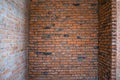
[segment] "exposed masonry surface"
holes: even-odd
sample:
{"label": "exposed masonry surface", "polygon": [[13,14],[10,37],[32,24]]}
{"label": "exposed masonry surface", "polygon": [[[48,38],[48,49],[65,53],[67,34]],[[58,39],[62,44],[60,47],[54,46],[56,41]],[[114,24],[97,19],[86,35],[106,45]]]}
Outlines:
{"label": "exposed masonry surface", "polygon": [[99,0],[99,32],[98,30],[99,34],[99,46],[98,61],[98,72],[99,80],[116,80],[116,70],[115,72],[116,66],[116,1],[114,0]]}
{"label": "exposed masonry surface", "polygon": [[27,80],[26,75],[27,77],[27,59],[28,51],[27,47],[28,41],[28,5],[29,1],[27,0],[0,0],[0,80]]}
{"label": "exposed masonry surface", "polygon": [[[31,0],[30,9],[31,7],[30,14],[30,27],[28,27],[29,21],[29,10],[28,8],[29,4],[29,0],[0,0],[0,80],[120,80],[120,58],[119,60],[120,55],[119,42],[120,42],[119,35],[119,25],[120,15],[119,10],[120,0],[105,0]],[[28,56],[28,36],[29,38],[29,56]],[[27,78],[27,74],[29,74],[29,79]],[[116,2],[117,4],[117,11],[116,8]],[[117,18],[116,17],[116,10],[117,12]],[[27,34],[29,29],[29,35]],[[27,62],[29,57],[29,63]],[[28,69],[28,65],[29,65],[29,72]],[[116,51],[116,46],[118,47]],[[115,55],[117,51],[117,56]],[[117,46],[116,44],[117,39]]]}
{"label": "exposed masonry surface", "polygon": [[117,0],[117,68],[116,72],[117,70],[117,74],[116,77],[117,75],[117,80],[120,80],[120,45],[119,47],[120,43],[120,0]]}
{"label": "exposed masonry surface", "polygon": [[31,0],[30,11],[30,33],[29,31],[30,39],[29,62],[29,80],[79,80],[98,80],[98,63],[97,59],[98,53],[98,16],[97,12],[98,10],[97,5],[98,7],[98,1],[96,0],[45,0]]}

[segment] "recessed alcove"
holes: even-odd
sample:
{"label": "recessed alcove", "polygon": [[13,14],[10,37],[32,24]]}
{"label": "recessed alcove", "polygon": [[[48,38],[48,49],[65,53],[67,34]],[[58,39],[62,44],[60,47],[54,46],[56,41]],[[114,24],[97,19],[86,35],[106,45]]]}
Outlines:
{"label": "recessed alcove", "polygon": [[119,5],[120,1],[110,0],[1,0],[0,3],[0,80],[120,80],[119,59]]}

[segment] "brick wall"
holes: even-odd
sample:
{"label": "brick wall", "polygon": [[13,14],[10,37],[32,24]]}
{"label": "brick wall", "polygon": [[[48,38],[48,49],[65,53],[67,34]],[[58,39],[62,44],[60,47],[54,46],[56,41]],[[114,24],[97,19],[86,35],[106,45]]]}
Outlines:
{"label": "brick wall", "polygon": [[115,79],[116,77],[116,61],[115,63],[116,59],[116,0],[99,0],[99,37],[98,35],[99,39],[99,46],[98,61],[98,75],[100,80],[117,80]]}
{"label": "brick wall", "polygon": [[117,0],[117,80],[120,80],[120,45],[119,47],[120,43],[120,0]]}
{"label": "brick wall", "polygon": [[28,49],[27,51],[28,35],[28,6],[27,4],[29,3],[28,0],[0,0],[0,80],[27,80],[26,78],[27,72],[27,67],[26,62],[27,64],[27,57]]}
{"label": "brick wall", "polygon": [[77,79],[84,80],[98,80],[98,72],[98,68],[97,64],[98,64],[97,60],[98,52],[98,16],[97,12],[98,8],[97,9],[98,4],[97,0],[68,0],[70,1],[64,0],[31,0],[30,21],[30,30],[29,34],[30,34],[29,40],[30,44],[29,55],[29,80],[79,80]]}

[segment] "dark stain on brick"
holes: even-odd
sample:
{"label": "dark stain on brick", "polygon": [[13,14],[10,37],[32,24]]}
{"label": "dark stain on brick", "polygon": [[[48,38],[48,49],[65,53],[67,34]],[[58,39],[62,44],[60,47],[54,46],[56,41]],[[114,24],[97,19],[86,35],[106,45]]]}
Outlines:
{"label": "dark stain on brick", "polygon": [[43,52],[44,55],[51,55],[53,53],[49,52]]}
{"label": "dark stain on brick", "polygon": [[79,55],[78,57],[78,61],[82,61],[87,58],[86,57],[85,55]]}
{"label": "dark stain on brick", "polygon": [[52,14],[51,10],[50,12],[49,10],[48,14]]}
{"label": "dark stain on brick", "polygon": [[66,16],[66,18],[70,18],[70,16]]}
{"label": "dark stain on brick", "polygon": [[51,29],[51,27],[49,26],[47,26],[43,29]]}
{"label": "dark stain on brick", "polygon": [[64,37],[69,37],[69,34],[64,34]]}
{"label": "dark stain on brick", "polygon": [[46,40],[51,38],[51,35],[49,34],[44,34],[43,36],[42,34],[42,39],[46,39]]}
{"label": "dark stain on brick", "polygon": [[94,49],[99,49],[99,46],[94,46]]}
{"label": "dark stain on brick", "polygon": [[45,27],[44,29],[50,29],[56,25],[54,24],[50,24],[50,25]]}
{"label": "dark stain on brick", "polygon": [[42,75],[48,75],[48,72],[42,72]]}
{"label": "dark stain on brick", "polygon": [[59,32],[64,30],[61,28],[57,28],[56,31]]}
{"label": "dark stain on brick", "polygon": [[83,39],[79,36],[77,36],[77,39]]}
{"label": "dark stain on brick", "polygon": [[77,3],[72,5],[76,6],[79,6],[81,4]]}
{"label": "dark stain on brick", "polygon": [[38,54],[43,54],[43,52],[35,52],[35,54],[40,55]]}
{"label": "dark stain on brick", "polygon": [[51,27],[54,27],[56,25],[54,24],[50,24]]}
{"label": "dark stain on brick", "polygon": [[35,52],[35,54],[40,55],[51,55],[53,53],[51,52],[37,52],[39,51]]}

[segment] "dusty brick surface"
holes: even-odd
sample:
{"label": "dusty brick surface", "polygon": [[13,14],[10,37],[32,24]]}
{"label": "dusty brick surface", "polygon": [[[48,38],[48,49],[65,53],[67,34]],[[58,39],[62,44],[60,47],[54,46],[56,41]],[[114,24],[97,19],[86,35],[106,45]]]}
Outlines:
{"label": "dusty brick surface", "polygon": [[99,7],[98,5],[99,9],[99,30],[98,28],[99,36],[98,34],[99,40],[99,45],[98,60],[98,72],[99,80],[116,80],[116,0],[99,0]]}
{"label": "dusty brick surface", "polygon": [[28,0],[0,0],[0,80],[27,80],[26,78],[27,66],[26,64],[27,60],[27,56],[28,52],[27,48],[28,40],[28,10],[27,3],[28,5]]}
{"label": "dusty brick surface", "polygon": [[117,72],[116,70],[117,75],[115,76],[117,76],[117,80],[120,80],[120,45],[119,47],[120,43],[120,0],[117,0]]}
{"label": "dusty brick surface", "polygon": [[97,12],[98,10],[97,5],[98,7],[98,1],[96,0],[31,0],[30,11],[30,29],[29,36],[30,34],[29,40],[30,44],[29,53],[29,80],[98,80],[98,68],[97,64],[98,64],[97,60],[98,52],[98,16]]}

